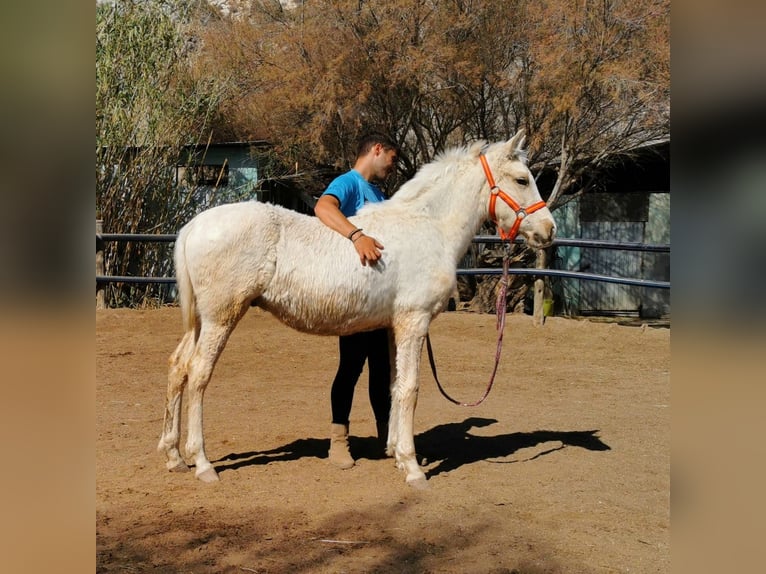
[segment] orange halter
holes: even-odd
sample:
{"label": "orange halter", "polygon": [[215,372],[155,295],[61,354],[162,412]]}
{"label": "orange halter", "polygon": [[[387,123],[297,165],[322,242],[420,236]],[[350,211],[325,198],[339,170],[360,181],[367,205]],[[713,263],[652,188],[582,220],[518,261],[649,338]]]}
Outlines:
{"label": "orange halter", "polygon": [[[498,227],[498,231],[501,239],[511,241],[515,238],[522,221],[526,216],[546,206],[546,203],[542,200],[525,209],[521,208],[511,197],[497,187],[484,154],[479,155],[491,192],[489,210],[489,217]],[[494,367],[486,390],[480,400],[470,403],[462,403],[451,397],[443,388],[438,378],[430,338],[427,333],[426,340],[428,356],[433,375],[439,390],[446,399],[460,406],[470,407],[479,405],[486,399],[493,385],[500,358],[505,321],[506,309],[506,295],[508,284],[509,252],[509,246],[505,246],[508,248],[503,259],[503,273],[496,301],[496,307],[498,340]],[[507,235],[498,224],[495,212],[496,201],[498,196],[516,212],[516,220]]]}
{"label": "orange halter", "polygon": [[[479,157],[482,164],[491,192],[489,207],[489,218],[497,225],[499,234],[502,240],[514,241],[522,221],[525,217],[546,206],[545,201],[540,201],[526,208],[520,207],[518,203],[496,185],[485,155],[481,153]],[[499,224],[496,216],[495,209],[496,203],[498,196],[516,213],[516,220],[507,235]]]}

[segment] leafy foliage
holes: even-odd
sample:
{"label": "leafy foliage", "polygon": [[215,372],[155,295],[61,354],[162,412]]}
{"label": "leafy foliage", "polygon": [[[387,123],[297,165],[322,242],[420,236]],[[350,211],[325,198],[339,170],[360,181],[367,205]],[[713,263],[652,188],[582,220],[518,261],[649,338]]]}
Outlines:
{"label": "leafy foliage", "polygon": [[669,134],[669,2],[665,0],[553,0],[545,2],[494,0],[389,0],[385,2],[349,0],[311,0],[288,10],[277,0],[252,0],[249,11],[236,18],[221,18],[204,30],[204,54],[199,63],[207,75],[234,79],[230,99],[223,102],[224,129],[243,138],[258,137],[272,141],[288,166],[297,161],[308,171],[328,162],[344,168],[353,160],[349,144],[365,129],[378,128],[394,136],[403,148],[399,177],[393,187],[444,148],[477,139],[496,140],[510,137],[520,126],[527,129],[534,169],[557,164],[557,183],[550,204],[555,208],[562,193],[583,184],[582,175],[609,158]]}
{"label": "leafy foliage", "polygon": [[[190,67],[194,56],[194,37],[191,32],[192,19],[195,13],[191,6],[160,0],[128,0],[107,4],[97,4],[96,35],[96,203],[98,216],[104,221],[104,229],[114,233],[172,233],[198,210],[199,198],[190,190],[176,185],[175,167],[181,161],[184,148],[207,140],[209,127],[223,95],[214,81],[195,78]],[[168,270],[171,258],[167,245],[142,243],[113,243],[106,245],[105,262],[109,275],[161,275]],[[118,287],[112,285],[108,291],[110,302],[116,304],[133,303],[147,297],[164,297],[166,288],[155,285],[139,288],[129,285]]]}

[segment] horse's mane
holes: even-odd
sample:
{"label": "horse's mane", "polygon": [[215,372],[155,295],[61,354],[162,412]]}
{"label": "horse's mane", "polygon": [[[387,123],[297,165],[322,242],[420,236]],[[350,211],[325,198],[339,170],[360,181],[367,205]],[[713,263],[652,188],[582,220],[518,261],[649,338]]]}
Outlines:
{"label": "horse's mane", "polygon": [[486,145],[485,141],[477,141],[470,144],[449,148],[441,152],[430,162],[422,166],[411,180],[407,181],[393,196],[398,201],[406,201],[418,197],[423,189],[429,187],[429,184],[452,172],[457,171],[458,167],[466,160],[475,160]]}
{"label": "horse's mane", "polygon": [[[396,192],[389,202],[366,204],[362,209],[366,212],[381,209],[391,209],[395,205],[408,204],[421,196],[437,182],[446,177],[453,179],[466,163],[476,162],[481,153],[486,153],[496,146],[503,146],[506,142],[500,142],[489,144],[482,139],[468,144],[449,148],[437,154],[432,161],[422,166],[416,173],[413,178],[404,183]],[[526,163],[527,159],[525,151],[517,150],[512,158]]]}

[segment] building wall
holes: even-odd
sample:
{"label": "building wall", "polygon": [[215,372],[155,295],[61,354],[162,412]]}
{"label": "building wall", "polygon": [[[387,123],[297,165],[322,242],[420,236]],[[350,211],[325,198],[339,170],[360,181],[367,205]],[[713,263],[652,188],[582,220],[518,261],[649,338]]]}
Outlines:
{"label": "building wall", "polygon": [[[670,193],[637,193],[596,193],[582,196],[554,211],[559,237],[594,239],[624,242],[638,242],[650,244],[665,244],[670,242]],[[552,278],[551,284],[558,311],[566,314],[631,315],[646,317],[660,317],[670,314],[670,295],[668,290],[564,278]],[[552,267],[611,276],[670,281],[670,254],[573,247],[557,247]]]}
{"label": "building wall", "polygon": [[[192,166],[179,166],[178,171],[185,173],[179,176],[179,182],[188,171],[198,180],[192,184],[196,193],[200,194],[206,207],[231,202],[252,200],[277,204],[299,212],[313,214],[313,199],[291,185],[273,181],[264,181],[257,151],[265,147],[261,142],[250,143],[214,144],[207,148],[200,147],[195,149],[189,162],[196,164]],[[224,180],[217,176],[225,171]]]}
{"label": "building wall", "polygon": [[215,144],[208,147],[201,146],[188,151],[190,157],[182,158],[177,169],[177,179],[179,184],[192,189],[204,208],[225,203],[256,199],[260,175],[258,160],[253,151],[258,147],[254,145],[234,143],[236,144]]}

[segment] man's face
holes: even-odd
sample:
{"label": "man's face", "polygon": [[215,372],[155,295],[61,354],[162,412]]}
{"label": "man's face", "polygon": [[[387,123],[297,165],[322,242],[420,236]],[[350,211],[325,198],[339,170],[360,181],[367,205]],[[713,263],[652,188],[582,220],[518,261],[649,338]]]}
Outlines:
{"label": "man's face", "polygon": [[385,148],[378,143],[376,147],[375,170],[375,174],[378,180],[384,180],[396,169],[396,163],[398,159],[396,150]]}

